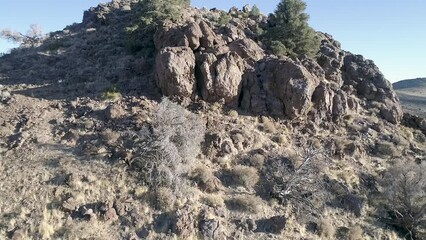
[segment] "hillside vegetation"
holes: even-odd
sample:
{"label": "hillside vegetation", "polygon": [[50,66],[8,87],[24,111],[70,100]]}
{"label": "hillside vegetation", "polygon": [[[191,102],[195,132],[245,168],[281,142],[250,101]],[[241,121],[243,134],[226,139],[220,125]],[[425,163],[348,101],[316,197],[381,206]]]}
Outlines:
{"label": "hillside vegetation", "polygon": [[306,4],[300,0],[282,0],[270,16],[262,15],[257,7],[232,8],[228,11],[191,8],[189,1],[137,0],[116,0],[86,10],[82,21],[46,36],[37,34],[20,35],[13,31],[3,31],[1,36],[20,42],[21,46],[0,59],[0,239],[352,239],[426,239],[426,119],[403,113],[400,102],[391,84],[372,61],[342,49],[340,43],[329,34],[314,31],[307,23]]}

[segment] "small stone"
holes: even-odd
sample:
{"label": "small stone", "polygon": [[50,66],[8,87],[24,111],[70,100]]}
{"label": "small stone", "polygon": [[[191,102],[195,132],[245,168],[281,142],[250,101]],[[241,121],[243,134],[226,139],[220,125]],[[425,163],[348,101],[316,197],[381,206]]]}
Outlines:
{"label": "small stone", "polygon": [[108,120],[115,120],[123,117],[126,113],[125,109],[121,106],[116,104],[109,106],[105,109],[105,115]]}
{"label": "small stone", "polygon": [[104,216],[105,221],[107,221],[114,222],[118,220],[118,216],[115,209],[113,208],[109,208],[111,209],[107,210]]}
{"label": "small stone", "polygon": [[72,197],[68,199],[64,202],[63,202],[62,206],[65,211],[67,211],[72,212],[77,210],[78,209],[78,205],[76,201],[73,197]]}
{"label": "small stone", "polygon": [[26,235],[24,230],[22,229],[18,229],[14,231],[12,236],[11,239],[12,240],[22,240],[26,239]]}

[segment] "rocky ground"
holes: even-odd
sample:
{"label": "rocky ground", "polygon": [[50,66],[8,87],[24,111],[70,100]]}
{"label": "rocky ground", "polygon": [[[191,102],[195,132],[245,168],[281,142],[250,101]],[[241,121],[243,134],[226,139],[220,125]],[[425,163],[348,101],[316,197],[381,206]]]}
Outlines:
{"label": "rocky ground", "polygon": [[[426,160],[426,123],[424,119],[403,114],[397,97],[390,84],[371,61],[340,49],[340,44],[329,35],[321,33],[322,45],[317,59],[303,59],[277,58],[264,49],[253,30],[265,23],[265,17],[243,17],[244,11],[232,8],[228,25],[219,25],[216,21],[221,14],[220,10],[189,9],[179,22],[166,24],[154,34],[155,59],[126,52],[122,38],[126,22],[136,18],[138,8],[137,1],[115,1],[86,11],[84,21],[53,34],[38,47],[16,50],[0,59],[0,158],[0,239],[317,239],[403,239],[396,229],[378,220],[382,213],[377,202],[382,191],[380,182],[388,167],[402,160],[419,165]],[[147,162],[155,162],[144,144],[152,144],[147,138],[159,136],[173,144],[162,148],[174,162],[164,167],[173,170],[168,178],[173,183],[153,185],[146,176]],[[185,136],[187,141],[176,143],[174,136]],[[181,105],[162,99],[163,94],[176,101]],[[200,135],[203,141],[195,142]]]}

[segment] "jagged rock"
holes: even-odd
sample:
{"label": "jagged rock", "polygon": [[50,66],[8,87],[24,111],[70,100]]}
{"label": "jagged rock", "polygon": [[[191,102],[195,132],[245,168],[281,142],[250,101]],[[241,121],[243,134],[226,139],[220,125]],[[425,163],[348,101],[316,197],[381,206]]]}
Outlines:
{"label": "jagged rock", "polygon": [[386,99],[384,104],[381,106],[380,110],[380,114],[382,118],[394,124],[395,124],[399,123],[402,118],[403,114],[403,113],[402,109],[400,105],[390,101],[391,100]]}
{"label": "jagged rock", "polygon": [[243,30],[231,24],[227,24],[225,27],[225,31],[227,36],[229,37],[234,41],[241,39],[246,39],[247,37]]}
{"label": "jagged rock", "polygon": [[380,110],[380,116],[384,119],[394,124],[399,123],[402,117],[403,113],[397,97],[390,82],[386,80],[373,61],[364,59],[364,57],[360,55],[347,54],[344,59],[344,63],[343,67],[344,71],[343,75],[344,79],[344,84],[353,86],[356,90],[359,97],[367,100],[368,101],[376,101],[382,103]]}
{"label": "jagged rock", "polygon": [[115,209],[113,208],[108,209],[105,213],[104,216],[105,221],[114,222],[118,220],[119,218],[117,214]]}
{"label": "jagged rock", "polygon": [[195,220],[196,218],[194,214],[194,210],[189,208],[188,206],[185,207],[176,211],[176,222],[174,225],[174,232],[181,237],[186,238],[190,237],[191,236],[195,233],[196,226],[195,225],[196,221]]}
{"label": "jagged rock", "polygon": [[314,104],[315,109],[315,113],[322,119],[329,119],[330,118],[335,121],[340,119],[352,111],[357,112],[359,107],[357,100],[353,98],[340,88],[336,89],[328,86],[322,82],[315,90],[312,97],[312,101]]}
{"label": "jagged rock", "polygon": [[194,50],[200,46],[200,38],[204,36],[198,23],[193,22],[183,27],[175,24],[166,25],[162,29],[158,29],[154,35],[154,43],[157,50],[160,50],[166,47],[179,47],[177,46],[185,47],[189,47]]}
{"label": "jagged rock", "polygon": [[199,82],[202,96],[204,100],[212,102],[224,99],[226,103],[237,103],[239,93],[241,88],[241,84],[244,67],[243,59],[237,54],[233,52],[228,52],[218,60],[214,54],[208,53],[203,54],[198,57],[198,71],[200,74],[200,78]]}
{"label": "jagged rock", "polygon": [[[251,74],[246,77],[243,88],[243,93],[241,105],[245,109],[250,110],[256,113],[268,113],[279,116],[285,115],[292,119],[306,114],[309,110],[311,103],[311,98],[314,91],[321,81],[313,75],[302,65],[288,58],[283,59],[268,59],[264,62],[265,66],[259,63],[258,69],[260,72]],[[265,67],[264,71],[260,70]]]}
{"label": "jagged rock", "polygon": [[256,221],[257,228],[256,231],[261,232],[277,234],[281,234],[284,230],[287,222],[287,219],[283,216],[275,216],[268,219],[261,219]]}
{"label": "jagged rock", "polygon": [[203,237],[204,237],[207,239],[218,239],[221,235],[222,237],[222,231],[221,226],[219,221],[215,219],[204,219],[199,222],[199,230]]}
{"label": "jagged rock", "polygon": [[238,55],[244,59],[248,59],[252,60],[257,61],[263,58],[265,54],[263,49],[259,47],[257,43],[250,39],[247,38],[239,40],[233,42],[229,45],[229,49],[232,51],[236,52]]}
{"label": "jagged rock", "polygon": [[205,21],[201,21],[199,24],[199,26],[202,32],[202,37],[200,40],[200,46],[206,48],[210,48],[214,46],[214,42],[216,38],[216,35],[210,26]]}
{"label": "jagged rock", "polygon": [[322,38],[320,50],[318,55],[317,60],[319,64],[325,72],[325,78],[330,81],[336,83],[340,88],[343,84],[343,82],[341,69],[343,65],[343,61],[345,54],[340,48],[340,43],[333,39],[331,35],[326,34],[322,34],[323,40]]}
{"label": "jagged rock", "polygon": [[196,89],[196,84],[194,71],[195,69],[195,57],[192,51],[189,47],[168,47],[161,50],[157,55],[155,68],[156,74],[157,85],[161,90],[164,95],[168,96],[191,97]]}
{"label": "jagged rock", "polygon": [[11,240],[22,240],[26,239],[26,231],[23,229],[16,229],[15,231],[14,229],[12,236],[11,235]]}
{"label": "jagged rock", "polygon": [[425,134],[426,132],[426,119],[413,115],[409,113],[404,113],[403,117],[402,122],[405,126],[413,128],[422,130]]}

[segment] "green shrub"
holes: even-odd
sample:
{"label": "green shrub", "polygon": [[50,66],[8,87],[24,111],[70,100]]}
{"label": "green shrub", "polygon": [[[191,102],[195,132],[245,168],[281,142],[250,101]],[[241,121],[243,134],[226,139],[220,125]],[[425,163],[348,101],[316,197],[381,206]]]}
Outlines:
{"label": "green shrub", "polygon": [[102,92],[102,98],[106,100],[117,100],[121,98],[122,96],[118,87],[114,85],[106,89]]}
{"label": "green shrub", "polygon": [[223,26],[227,24],[228,24],[231,19],[231,16],[225,12],[221,12],[220,16],[218,20],[218,24],[219,26]]}
{"label": "green shrub", "polygon": [[273,53],[279,57],[283,57],[287,55],[288,54],[286,46],[280,41],[273,41],[270,43],[270,47]]}
{"label": "green shrub", "polygon": [[[271,24],[265,36],[266,43],[270,45],[272,50],[278,55],[284,54],[293,57],[307,55],[313,58],[319,50],[320,42],[314,29],[311,28],[308,23],[309,15],[304,12],[306,8],[306,3],[302,0],[281,0],[274,13],[269,16],[269,20]],[[279,42],[283,45],[280,45],[276,42]]]}
{"label": "green shrub", "polygon": [[261,13],[259,8],[255,5],[254,4],[250,12],[250,16],[252,16],[256,17],[260,15]]}

